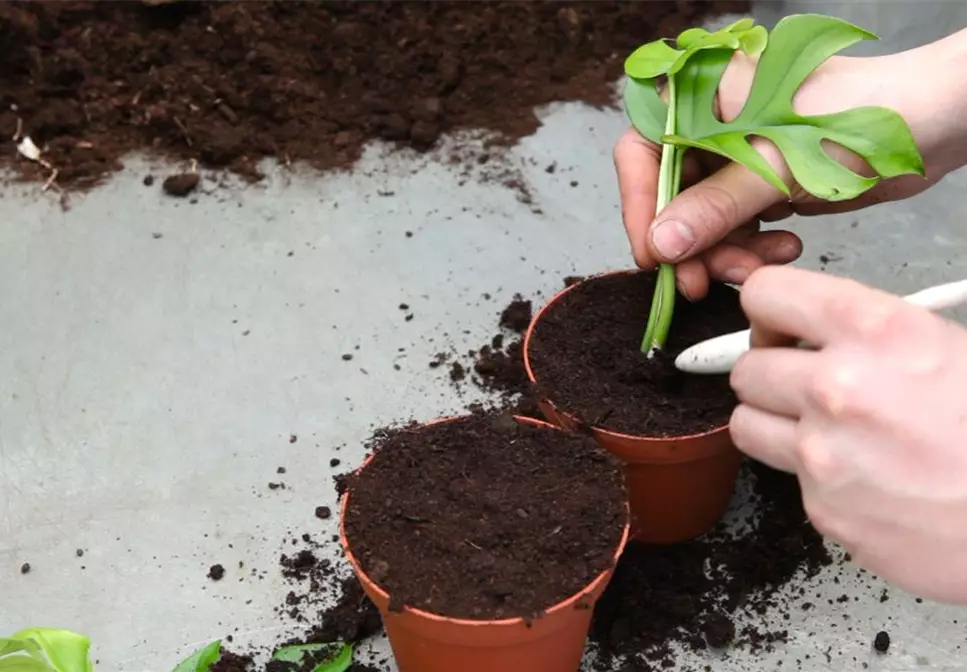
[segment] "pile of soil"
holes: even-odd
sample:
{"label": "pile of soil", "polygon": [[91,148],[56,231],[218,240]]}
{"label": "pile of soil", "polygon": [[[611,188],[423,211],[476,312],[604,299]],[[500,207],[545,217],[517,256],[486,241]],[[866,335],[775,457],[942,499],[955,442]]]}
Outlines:
{"label": "pile of soil", "polygon": [[721,528],[698,540],[668,547],[653,547],[637,542],[630,543],[618,564],[611,583],[596,607],[590,639],[601,649],[597,670],[612,670],[618,661],[629,660],[647,669],[651,663],[670,668],[675,664],[674,643],[693,650],[744,646],[755,651],[786,639],[786,629],[747,625],[737,629],[734,618],[740,614],[764,615],[781,612],[785,604],[777,591],[798,575],[805,581],[833,562],[820,536],[807,521],[796,477],[749,461],[747,477],[754,478],[753,493],[759,507],[749,531],[736,537]]}
{"label": "pile of soil", "polygon": [[[178,2],[161,4],[103,0],[91,1],[32,0],[0,3],[0,135],[29,135],[58,170],[60,185],[89,186],[120,167],[123,154],[145,149],[258,178],[257,161],[266,157],[324,168],[350,166],[368,140],[378,138],[421,150],[432,148],[442,133],[468,128],[493,130],[509,141],[532,133],[539,124],[533,107],[554,101],[577,100],[600,106],[614,104],[614,83],[630,50],[659,36],[671,36],[713,14],[749,11],[749,0],[687,0],[641,3],[609,1],[559,2],[296,2]],[[43,174],[39,166],[17,158],[11,150],[0,161]]]}
{"label": "pile of soil", "polygon": [[651,358],[641,352],[640,346],[651,305],[656,275],[652,271],[608,275],[577,285],[545,311],[532,336],[529,356],[540,394],[553,401],[558,408],[573,415],[586,424],[624,433],[652,436],[679,436],[703,432],[726,424],[737,402],[727,375],[699,376],[679,372],[674,365],[674,357],[687,347],[711,337],[749,327],[740,306],[738,292],[723,284],[713,284],[706,299],[693,303],[678,295],[671,331],[664,350]]}
{"label": "pile of soil", "polygon": [[[621,466],[587,437],[567,434],[548,428],[521,424],[500,412],[479,412],[454,421],[397,429],[374,445],[375,457],[364,470],[347,478],[346,533],[353,552],[364,571],[390,594],[390,609],[400,610],[407,605],[450,617],[476,619],[535,618],[545,610],[579,592],[611,565],[628,517]],[[535,571],[534,558],[541,558],[539,571]]]}

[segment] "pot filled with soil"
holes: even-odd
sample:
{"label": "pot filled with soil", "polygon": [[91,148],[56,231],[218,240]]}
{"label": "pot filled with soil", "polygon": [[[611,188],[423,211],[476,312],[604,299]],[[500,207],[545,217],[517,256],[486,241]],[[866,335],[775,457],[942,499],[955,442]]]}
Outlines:
{"label": "pot filled with soil", "polygon": [[656,274],[642,271],[624,271],[592,277],[576,283],[557,294],[535,316],[524,338],[524,364],[545,418],[557,426],[589,434],[623,462],[632,518],[632,537],[653,544],[679,543],[708,531],[722,517],[731,497],[742,457],[731,442],[727,423],[737,402],[727,376],[700,376],[677,371],[673,358],[685,348],[707,338],[749,327],[735,288],[714,282],[706,299],[692,304],[680,296],[666,347],[650,357],[641,350],[643,326],[649,314]]}
{"label": "pot filled with soil", "polygon": [[530,672],[577,672],[586,644],[593,606],[605,589],[629,535],[629,515],[620,462],[587,437],[567,432],[541,422],[494,412],[480,413],[382,432],[373,440],[374,455],[345,482],[341,534],[344,550],[366,593],[379,608],[400,672],[494,672],[498,670],[526,670]]}

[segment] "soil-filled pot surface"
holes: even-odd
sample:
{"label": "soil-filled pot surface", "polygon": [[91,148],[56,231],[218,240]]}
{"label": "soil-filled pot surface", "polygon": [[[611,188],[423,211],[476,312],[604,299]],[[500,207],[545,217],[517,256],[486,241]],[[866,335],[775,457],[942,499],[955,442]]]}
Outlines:
{"label": "soil-filled pot surface", "polygon": [[599,276],[577,284],[545,309],[533,329],[527,353],[540,393],[560,410],[574,416],[585,424],[617,432],[645,436],[683,436],[704,432],[726,424],[737,402],[727,375],[703,376],[679,372],[674,365],[675,355],[699,341],[749,327],[740,306],[738,291],[724,284],[713,284],[706,299],[693,303],[678,295],[668,341],[663,351],[650,358],[639,350],[649,314],[656,275],[650,272],[628,272]]}
{"label": "soil-filled pot surface", "polygon": [[458,419],[395,430],[376,440],[374,459],[347,481],[348,497],[345,526],[349,546],[363,570],[390,595],[390,610],[412,607],[447,617],[481,620],[538,617],[543,611],[579,592],[612,564],[628,517],[620,465],[588,439],[549,428],[524,425],[503,413],[478,413]]}

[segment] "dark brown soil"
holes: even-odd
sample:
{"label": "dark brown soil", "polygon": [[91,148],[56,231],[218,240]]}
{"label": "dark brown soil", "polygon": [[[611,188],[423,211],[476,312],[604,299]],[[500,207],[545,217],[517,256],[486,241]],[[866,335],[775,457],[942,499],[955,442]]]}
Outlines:
{"label": "dark brown soil", "polygon": [[581,591],[595,577],[611,565],[627,515],[620,466],[586,437],[522,425],[501,413],[479,413],[454,421],[390,431],[375,447],[375,457],[365,470],[349,478],[346,530],[353,551],[364,570],[391,595],[391,608],[416,607],[451,617],[477,619],[529,618]]}
{"label": "dark brown soil", "polygon": [[887,653],[890,647],[891,641],[889,634],[884,631],[879,631],[875,637],[874,642],[874,648],[879,654]]}
{"label": "dark brown soil", "polygon": [[252,656],[236,654],[223,648],[217,662],[210,667],[210,672],[248,672],[252,669],[253,661]]}
{"label": "dark brown soil", "polygon": [[674,667],[675,655],[670,645],[674,641],[696,650],[740,645],[755,651],[785,640],[787,633],[782,628],[744,626],[737,632],[732,618],[739,610],[759,617],[781,609],[785,604],[778,596],[778,590],[800,572],[808,579],[832,562],[820,536],[807,522],[796,477],[750,462],[758,508],[752,531],[735,537],[720,529],[701,539],[669,547],[653,547],[632,541],[620,560],[613,579],[596,609],[590,638],[603,649],[598,670],[611,670],[616,661],[627,657],[644,665],[651,662]]}
{"label": "dark brown soil", "polygon": [[214,581],[218,581],[222,579],[225,574],[225,570],[222,564],[216,564],[211,566],[207,575],[210,579]]}
{"label": "dark brown soil", "polygon": [[709,430],[727,423],[737,401],[726,376],[701,376],[681,373],[674,368],[673,358],[686,347],[708,338],[749,327],[739,303],[738,292],[723,284],[713,285],[706,300],[692,304],[679,295],[669,338],[663,353],[650,358],[639,350],[651,304],[655,276],[654,272],[605,275],[578,285],[545,311],[533,333],[529,354],[539,393],[545,395],[561,409],[574,415],[587,424],[625,433],[652,436],[686,435]]}
{"label": "dark brown soil", "polygon": [[[368,139],[379,138],[422,150],[432,147],[442,133],[467,128],[491,129],[510,140],[532,133],[539,124],[533,106],[560,100],[582,100],[595,105],[613,104],[613,87],[628,51],[648,40],[674,34],[711,13],[749,10],[747,0],[651,2],[347,2],[178,2],[149,6],[135,1],[40,1],[0,3],[0,135],[12,138],[20,125],[58,170],[61,185],[90,185],[119,168],[124,153],[145,149],[258,178],[257,161],[266,157],[324,168],[352,164]],[[10,152],[2,160],[40,178],[47,173]]]}

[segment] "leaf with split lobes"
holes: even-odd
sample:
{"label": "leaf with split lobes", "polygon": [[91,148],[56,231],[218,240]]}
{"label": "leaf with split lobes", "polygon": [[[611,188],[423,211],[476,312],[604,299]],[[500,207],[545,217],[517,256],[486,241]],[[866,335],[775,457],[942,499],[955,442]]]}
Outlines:
{"label": "leaf with split lobes", "polygon": [[[759,136],[768,139],[779,149],[797,183],[810,194],[827,201],[851,200],[871,188],[882,179],[908,174],[924,175],[924,165],[909,127],[900,115],[886,108],[866,107],[827,115],[801,116],[793,111],[793,97],[807,77],[832,55],[860,41],[877,38],[873,34],[840,19],[816,15],[799,15],[780,20],[759,60],[750,94],[740,114],[732,122],[720,122],[712,112],[718,85],[730,59],[729,53],[710,49],[694,55],[689,66],[676,77],[678,118],[675,134],[661,137],[665,143],[708,150],[745,166],[786,194],[791,192],[778,174],[750,144],[750,137]],[[830,157],[822,145],[826,141],[837,143],[865,159],[878,175],[872,177],[858,175]]]}

